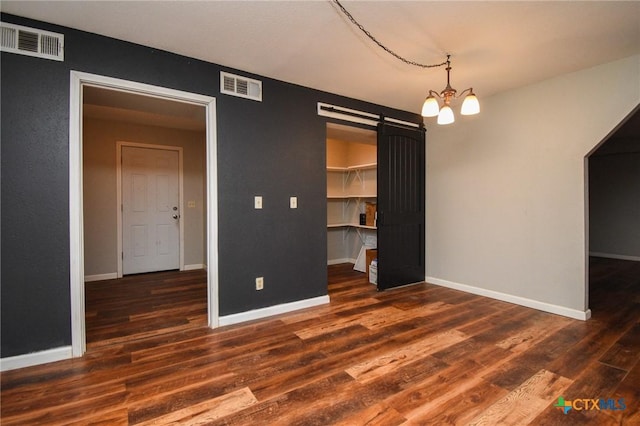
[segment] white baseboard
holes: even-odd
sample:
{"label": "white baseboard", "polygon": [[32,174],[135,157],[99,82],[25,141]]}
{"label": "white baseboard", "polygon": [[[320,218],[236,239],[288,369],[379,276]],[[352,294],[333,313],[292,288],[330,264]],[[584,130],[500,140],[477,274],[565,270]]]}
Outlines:
{"label": "white baseboard", "polygon": [[[90,275],[86,275],[84,279],[85,282],[89,282],[106,280],[117,279],[118,277],[117,272],[113,272],[115,273],[110,273]],[[206,265],[202,264],[190,264],[188,265],[184,265],[183,271],[198,270],[203,269],[207,270]]]}
{"label": "white baseboard", "polygon": [[327,265],[332,265],[346,263],[351,263],[355,264],[356,263],[356,259],[352,258],[342,258],[340,259],[330,259],[327,261]]}
{"label": "white baseboard", "polygon": [[597,252],[590,252],[589,255],[595,257],[609,258],[614,259],[623,260],[636,261],[640,261],[640,256],[636,256],[624,255],[607,253]]}
{"label": "white baseboard", "polygon": [[579,320],[588,320],[591,316],[591,310],[582,311],[522,297],[481,288],[453,282],[433,277],[425,277],[426,282],[445,287],[495,299],[555,314]]}
{"label": "white baseboard", "polygon": [[0,371],[5,371],[22,368],[58,361],[72,358],[72,346],[66,346],[64,347],[56,348],[32,353],[10,357],[0,359]]}
{"label": "white baseboard", "polygon": [[253,320],[260,319],[280,314],[287,313],[298,310],[330,303],[329,295],[297,301],[268,307],[219,317],[219,325],[223,326],[241,323]]}
{"label": "white baseboard", "polygon": [[183,270],[183,271],[198,270],[202,269],[206,269],[205,265],[203,264],[190,264],[188,265],[184,265]]}
{"label": "white baseboard", "polygon": [[86,282],[98,281],[115,279],[119,278],[118,277],[117,271],[113,273],[100,274],[92,275],[85,275],[84,280]]}

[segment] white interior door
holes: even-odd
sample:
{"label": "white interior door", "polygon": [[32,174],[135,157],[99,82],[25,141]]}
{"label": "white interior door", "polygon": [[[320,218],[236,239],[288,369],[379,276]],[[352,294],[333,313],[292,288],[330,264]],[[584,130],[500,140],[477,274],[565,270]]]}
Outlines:
{"label": "white interior door", "polygon": [[123,275],[176,269],[180,268],[179,249],[180,234],[179,155],[178,151],[122,146],[122,209]]}

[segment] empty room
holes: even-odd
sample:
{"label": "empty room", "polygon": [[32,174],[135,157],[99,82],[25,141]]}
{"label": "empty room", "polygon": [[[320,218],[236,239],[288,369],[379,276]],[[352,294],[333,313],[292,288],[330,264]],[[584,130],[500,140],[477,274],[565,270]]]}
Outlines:
{"label": "empty room", "polygon": [[635,424],[640,422],[640,49],[640,1],[529,2],[270,0],[177,2],[3,1],[1,19],[1,190],[0,423],[5,424],[252,424],[303,425],[497,424]]}

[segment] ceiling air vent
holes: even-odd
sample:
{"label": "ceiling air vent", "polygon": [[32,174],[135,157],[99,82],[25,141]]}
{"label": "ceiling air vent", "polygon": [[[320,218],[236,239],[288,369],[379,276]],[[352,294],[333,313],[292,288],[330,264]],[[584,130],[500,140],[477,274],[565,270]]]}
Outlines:
{"label": "ceiling air vent", "polygon": [[32,56],[60,61],[64,61],[64,35],[2,22],[0,22],[0,50],[2,51]]}
{"label": "ceiling air vent", "polygon": [[262,101],[262,82],[257,80],[247,78],[224,72],[220,72],[221,82],[221,92],[225,94],[241,97],[258,101]]}

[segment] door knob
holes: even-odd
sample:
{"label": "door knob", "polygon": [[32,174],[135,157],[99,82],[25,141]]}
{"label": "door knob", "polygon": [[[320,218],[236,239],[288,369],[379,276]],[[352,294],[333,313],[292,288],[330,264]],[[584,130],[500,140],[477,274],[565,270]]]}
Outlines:
{"label": "door knob", "polygon": [[171,216],[175,219],[178,219],[179,217],[179,215],[175,214]]}

